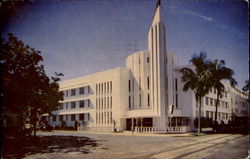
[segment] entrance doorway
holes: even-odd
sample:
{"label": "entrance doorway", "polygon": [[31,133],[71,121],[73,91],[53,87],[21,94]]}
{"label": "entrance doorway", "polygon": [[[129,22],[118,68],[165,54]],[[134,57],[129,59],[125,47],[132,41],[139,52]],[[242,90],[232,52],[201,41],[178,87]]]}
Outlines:
{"label": "entrance doorway", "polygon": [[[144,127],[152,127],[153,125],[153,118],[133,118],[134,122],[134,126],[141,127],[141,126]],[[132,120],[133,119],[129,118],[127,119],[126,120],[126,130],[131,130],[132,124]]]}

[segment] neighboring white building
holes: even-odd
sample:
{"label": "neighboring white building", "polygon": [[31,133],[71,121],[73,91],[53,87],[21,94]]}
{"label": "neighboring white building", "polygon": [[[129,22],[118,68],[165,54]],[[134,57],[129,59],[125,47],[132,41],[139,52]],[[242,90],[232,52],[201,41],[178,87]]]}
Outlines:
{"label": "neighboring white building", "polygon": [[[60,109],[51,113],[55,116],[47,117],[51,125],[60,125],[63,120],[67,125],[74,126],[75,121],[79,121],[85,130],[100,131],[113,131],[114,127],[118,130],[130,130],[135,127],[137,131],[189,131],[194,129],[193,121],[197,115],[198,109],[193,91],[182,92],[183,85],[180,74],[176,70],[181,67],[177,65],[177,59],[174,54],[167,52],[166,45],[166,28],[163,21],[160,2],[158,2],[153,17],[153,21],[148,33],[148,50],[134,53],[126,58],[126,67],[122,68],[118,68],[94,74],[65,81],[60,83],[60,91],[64,91],[64,99],[61,103]],[[231,120],[232,112],[237,112],[242,110],[236,111],[238,105],[233,104],[237,95],[230,95],[232,88],[226,85],[226,90],[223,96],[220,100],[220,105],[218,109],[218,122],[224,121],[226,123]],[[216,93],[213,89],[207,96],[203,98],[202,115],[204,117],[214,118]],[[172,113],[169,108],[173,109]]]}

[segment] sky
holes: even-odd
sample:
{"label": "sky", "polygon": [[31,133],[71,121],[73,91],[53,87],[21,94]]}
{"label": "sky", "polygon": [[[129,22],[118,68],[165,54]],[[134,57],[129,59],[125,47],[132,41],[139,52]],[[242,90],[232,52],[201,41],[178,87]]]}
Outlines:
{"label": "sky", "polygon": [[[63,80],[65,80],[98,72],[118,67],[124,67],[126,57],[134,52],[142,50],[147,50],[147,34],[152,22],[153,15],[156,4],[156,0],[86,0],[80,1],[76,0],[74,1],[57,1],[23,2],[11,15],[1,26],[1,31],[4,37],[9,32],[11,32],[26,44],[42,52],[44,66],[47,74],[51,76],[56,72],[60,72],[64,74]],[[225,60],[226,66],[234,70],[235,74],[234,76],[238,84],[237,88],[241,89],[248,78],[249,68],[249,54],[248,5],[246,1],[234,0],[229,0],[225,1],[219,0],[162,0],[163,16],[167,31],[167,51],[176,55],[180,65],[188,65],[193,53],[206,52],[209,59],[220,59]]]}

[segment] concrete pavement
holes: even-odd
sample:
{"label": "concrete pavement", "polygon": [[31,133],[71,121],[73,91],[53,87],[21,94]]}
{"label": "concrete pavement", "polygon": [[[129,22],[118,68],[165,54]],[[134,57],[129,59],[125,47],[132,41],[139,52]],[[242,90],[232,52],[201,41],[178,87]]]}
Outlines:
{"label": "concrete pavement", "polygon": [[40,132],[37,134],[44,135],[53,135],[76,136],[85,136],[97,141],[99,145],[98,147],[89,147],[90,153],[84,154],[78,152],[64,153],[63,150],[58,152],[50,153],[37,154],[28,156],[25,158],[52,158],[56,157],[65,158],[78,158],[101,159],[111,159],[116,158],[127,159],[131,158],[148,159],[230,159],[246,157],[248,149],[248,136],[237,134],[216,134],[197,136],[193,136],[193,134],[178,134],[180,135],[172,134],[168,135],[141,134],[137,134],[133,135],[128,132],[124,133],[84,133],[61,131],[59,132]]}

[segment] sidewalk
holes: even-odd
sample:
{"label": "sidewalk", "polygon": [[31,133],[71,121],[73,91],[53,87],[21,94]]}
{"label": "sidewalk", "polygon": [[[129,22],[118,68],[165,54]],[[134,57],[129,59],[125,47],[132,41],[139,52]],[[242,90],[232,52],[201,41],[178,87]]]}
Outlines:
{"label": "sidewalk", "polygon": [[[134,131],[133,135],[131,131],[115,132],[117,133],[113,132],[97,132],[81,131],[75,131],[59,130],[53,130],[52,132],[66,133],[72,135],[78,135],[76,136],[81,135],[79,136],[86,134],[99,134],[106,135],[123,136],[141,136],[158,137],[189,137],[200,136],[207,135],[204,133],[200,133],[199,135],[196,133],[188,133],[172,134],[157,134],[141,133],[135,133]],[[41,130],[40,132],[42,132]]]}

